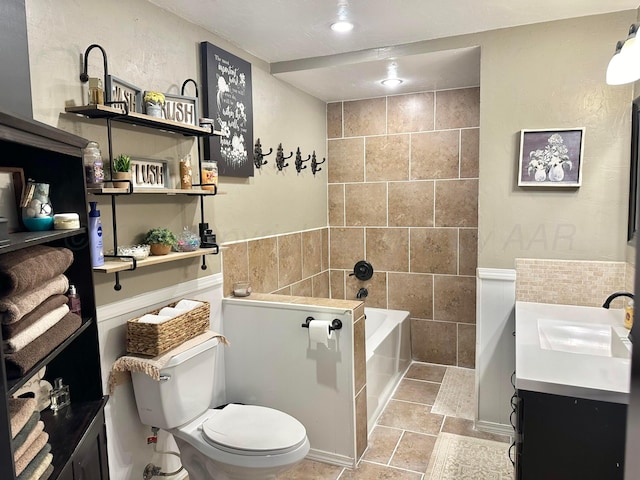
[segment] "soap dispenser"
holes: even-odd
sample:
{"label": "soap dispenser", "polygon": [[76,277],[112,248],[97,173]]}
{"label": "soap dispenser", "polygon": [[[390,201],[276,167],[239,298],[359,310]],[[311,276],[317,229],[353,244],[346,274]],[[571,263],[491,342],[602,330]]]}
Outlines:
{"label": "soap dispenser", "polygon": [[97,202],[90,202],[89,223],[89,228],[91,252],[91,257],[92,267],[98,267],[104,265],[104,258],[102,236],[102,226],[100,212],[97,208]]}

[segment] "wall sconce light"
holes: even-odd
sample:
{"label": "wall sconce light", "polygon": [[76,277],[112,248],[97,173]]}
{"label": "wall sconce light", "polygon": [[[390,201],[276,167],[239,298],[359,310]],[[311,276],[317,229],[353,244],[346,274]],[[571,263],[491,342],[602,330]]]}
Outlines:
{"label": "wall sconce light", "polygon": [[608,65],[606,73],[606,83],[609,85],[620,85],[634,82],[640,78],[640,44],[637,40],[636,35],[640,26],[639,24],[632,24],[629,29],[629,33],[626,40],[617,42],[615,52]]}

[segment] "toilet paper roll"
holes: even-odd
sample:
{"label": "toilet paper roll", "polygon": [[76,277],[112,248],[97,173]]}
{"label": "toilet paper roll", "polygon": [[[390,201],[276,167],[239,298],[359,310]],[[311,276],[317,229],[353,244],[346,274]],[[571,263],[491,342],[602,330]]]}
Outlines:
{"label": "toilet paper roll", "polygon": [[328,344],[329,340],[333,338],[333,331],[328,329],[332,322],[321,320],[314,320],[309,323],[309,337],[311,342],[317,344],[321,344],[328,348]]}

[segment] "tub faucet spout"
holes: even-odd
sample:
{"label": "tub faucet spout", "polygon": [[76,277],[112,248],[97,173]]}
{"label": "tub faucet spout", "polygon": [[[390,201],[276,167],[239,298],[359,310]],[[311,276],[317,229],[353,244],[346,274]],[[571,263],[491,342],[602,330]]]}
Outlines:
{"label": "tub faucet spout", "polygon": [[615,292],[607,297],[607,298],[602,306],[602,307],[607,309],[609,308],[612,301],[616,298],[623,296],[629,297],[630,299],[634,299],[634,295],[632,293],[626,292]]}
{"label": "tub faucet spout", "polygon": [[357,293],[356,296],[357,299],[362,299],[367,297],[368,295],[368,290],[365,288],[360,288]]}

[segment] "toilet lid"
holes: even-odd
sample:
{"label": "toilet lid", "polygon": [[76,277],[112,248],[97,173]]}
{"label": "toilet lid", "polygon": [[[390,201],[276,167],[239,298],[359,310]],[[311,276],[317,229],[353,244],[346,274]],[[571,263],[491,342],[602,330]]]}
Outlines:
{"label": "toilet lid", "polygon": [[264,453],[290,449],[303,443],[306,437],[306,429],[298,420],[283,412],[263,406],[230,404],[202,424],[202,430],[206,439],[212,444],[236,450],[251,451],[258,451]]}

